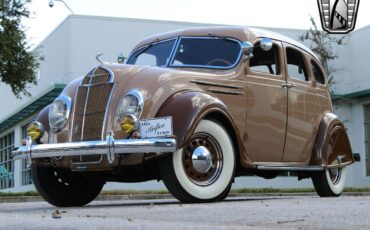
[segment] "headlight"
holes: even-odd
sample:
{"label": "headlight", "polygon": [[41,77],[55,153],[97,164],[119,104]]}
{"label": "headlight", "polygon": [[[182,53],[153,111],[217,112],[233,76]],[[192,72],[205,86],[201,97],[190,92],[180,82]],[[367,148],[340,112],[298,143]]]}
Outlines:
{"label": "headlight", "polygon": [[120,124],[121,129],[125,132],[125,133],[130,134],[138,128],[138,119],[142,113],[143,107],[144,102],[142,94],[137,90],[131,90],[122,97],[119,102],[117,108],[117,119]]}
{"label": "headlight", "polygon": [[49,122],[51,130],[55,133],[59,132],[60,131],[64,128],[68,121],[71,105],[71,100],[67,97],[61,96],[63,97],[59,97],[53,102],[49,111]]}
{"label": "headlight", "polygon": [[40,122],[34,121],[28,125],[26,130],[27,134],[27,136],[32,137],[30,138],[34,141],[39,139],[43,136],[44,132],[44,128],[42,124]]}
{"label": "headlight", "polygon": [[120,126],[123,131],[128,134],[129,134],[138,129],[138,121],[136,117],[137,116],[131,115],[126,115],[120,123]]}
{"label": "headlight", "polygon": [[122,97],[119,102],[117,108],[117,119],[121,122],[127,114],[128,115],[133,115],[137,118],[139,118],[143,109],[144,102],[142,94],[137,90],[131,90]]}

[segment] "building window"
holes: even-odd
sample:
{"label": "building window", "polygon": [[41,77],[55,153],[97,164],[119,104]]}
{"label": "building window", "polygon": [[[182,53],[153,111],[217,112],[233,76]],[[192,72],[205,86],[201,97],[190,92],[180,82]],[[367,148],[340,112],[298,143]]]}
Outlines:
{"label": "building window", "polygon": [[370,103],[369,105],[365,105],[364,107],[365,115],[364,113],[365,127],[365,142],[366,160],[365,158],[366,166],[366,175],[369,176],[370,176]]}
{"label": "building window", "polygon": [[[32,181],[31,170],[27,165],[26,160],[22,160],[22,172],[21,170],[22,178],[22,185],[28,185],[33,183]],[[27,127],[29,123],[23,126],[22,127],[22,139],[26,138],[27,136]]]}
{"label": "building window", "polygon": [[14,132],[11,133],[0,138],[0,189],[5,189],[14,187],[14,164],[11,157],[12,151],[14,147]]}

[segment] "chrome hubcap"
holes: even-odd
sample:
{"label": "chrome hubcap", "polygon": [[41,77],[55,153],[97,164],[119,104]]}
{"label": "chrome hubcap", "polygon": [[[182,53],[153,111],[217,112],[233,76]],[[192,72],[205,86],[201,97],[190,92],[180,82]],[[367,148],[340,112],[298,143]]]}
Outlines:
{"label": "chrome hubcap", "polygon": [[185,172],[188,178],[195,184],[202,186],[207,186],[213,183],[217,180],[221,173],[223,165],[223,155],[220,147],[218,143],[213,137],[206,133],[196,133],[192,138],[190,142],[184,147],[184,151],[182,156],[182,160]]}
{"label": "chrome hubcap", "polygon": [[333,169],[329,169],[329,173],[330,179],[333,184],[337,184],[339,182],[340,178],[340,169],[338,168],[331,168]]}
{"label": "chrome hubcap", "polygon": [[192,156],[192,162],[195,170],[200,173],[205,173],[209,171],[211,169],[212,165],[212,157],[210,152],[207,148],[203,146],[199,146],[194,149]]}

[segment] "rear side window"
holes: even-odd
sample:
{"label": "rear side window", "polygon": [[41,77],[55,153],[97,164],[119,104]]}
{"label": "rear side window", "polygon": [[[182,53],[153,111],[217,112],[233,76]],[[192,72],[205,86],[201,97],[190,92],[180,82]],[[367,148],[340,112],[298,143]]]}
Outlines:
{"label": "rear side window", "polygon": [[320,67],[319,66],[315,61],[311,60],[312,70],[313,73],[316,81],[317,82],[323,85],[325,84],[325,78],[323,72],[322,72]]}
{"label": "rear side window", "polygon": [[256,72],[268,73],[271,74],[276,75],[280,74],[279,65],[279,57],[278,46],[274,44],[271,50],[267,51],[263,51],[259,45],[259,43],[257,43],[253,51],[253,57],[250,61],[250,70]]}
{"label": "rear side window", "polygon": [[307,81],[309,80],[308,78],[307,69],[304,62],[304,58],[302,54],[297,50],[290,48],[286,49],[288,73],[289,77],[299,80],[303,81]]}

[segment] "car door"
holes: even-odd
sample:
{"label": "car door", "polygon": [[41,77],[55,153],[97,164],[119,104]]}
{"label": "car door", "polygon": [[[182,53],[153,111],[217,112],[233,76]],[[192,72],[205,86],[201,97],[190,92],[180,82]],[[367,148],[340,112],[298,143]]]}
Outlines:
{"label": "car door", "polygon": [[283,158],[283,162],[302,164],[308,164],[310,159],[315,137],[316,129],[315,125],[317,122],[318,115],[320,114],[320,103],[318,103],[317,96],[315,93],[315,87],[316,83],[313,78],[310,71],[309,72],[308,54],[295,47],[288,44],[284,43],[286,62],[287,87],[288,93],[288,114],[287,125],[286,140]]}
{"label": "car door", "polygon": [[246,134],[244,137],[247,154],[250,159],[255,163],[262,162],[280,162],[283,154],[287,119],[287,90],[281,86],[286,84],[285,72],[282,65],[284,57],[282,45],[280,41],[273,41],[273,48],[269,51],[263,51],[259,45],[259,40],[254,45],[253,57],[249,62],[249,68],[247,68],[247,88],[246,92],[247,96],[246,111]]}

